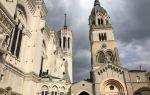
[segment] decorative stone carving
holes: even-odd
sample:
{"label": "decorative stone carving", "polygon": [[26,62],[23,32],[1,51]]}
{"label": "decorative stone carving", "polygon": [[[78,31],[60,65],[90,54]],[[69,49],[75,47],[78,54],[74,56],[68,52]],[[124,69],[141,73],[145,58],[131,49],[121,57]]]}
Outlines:
{"label": "decorative stone carving", "polygon": [[6,51],[8,44],[8,36],[4,34],[4,33],[0,31],[0,52],[3,53]]}
{"label": "decorative stone carving", "polygon": [[0,81],[1,81],[4,75],[3,68],[4,68],[3,64],[0,64]]}
{"label": "decorative stone carving", "polygon": [[110,57],[107,53],[105,60],[106,58],[106,63],[112,63],[111,56]]}
{"label": "decorative stone carving", "polygon": [[2,27],[5,27],[10,33],[13,29],[13,26],[9,19],[3,14],[2,13],[1,9],[0,11],[0,24],[4,26]]}

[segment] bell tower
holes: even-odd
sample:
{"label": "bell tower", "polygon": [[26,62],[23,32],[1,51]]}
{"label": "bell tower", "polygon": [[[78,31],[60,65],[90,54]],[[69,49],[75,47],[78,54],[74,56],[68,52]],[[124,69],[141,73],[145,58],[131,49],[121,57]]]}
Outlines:
{"label": "bell tower", "polygon": [[68,28],[67,23],[67,14],[64,14],[65,18],[64,25],[63,30],[62,28],[59,32],[58,30],[59,43],[59,47],[62,49],[63,55],[63,60],[65,64],[65,69],[64,76],[66,77],[67,81],[72,83],[73,81],[72,66],[72,42],[73,38],[72,35],[72,31]]}
{"label": "bell tower", "polygon": [[103,65],[104,64],[108,63],[117,64],[119,65],[120,63],[118,52],[114,36],[111,24],[110,23],[110,19],[109,15],[108,15],[106,10],[102,7],[101,6],[99,0],[95,0],[93,10],[92,8],[91,15],[89,17],[89,25],[90,29],[89,33],[89,37],[91,49],[91,59],[92,69],[96,69]]}

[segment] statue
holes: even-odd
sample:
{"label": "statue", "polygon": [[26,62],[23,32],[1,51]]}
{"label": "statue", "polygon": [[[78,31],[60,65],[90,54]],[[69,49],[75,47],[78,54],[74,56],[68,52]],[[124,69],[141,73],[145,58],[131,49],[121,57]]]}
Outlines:
{"label": "statue", "polygon": [[106,56],[106,63],[112,63],[111,57],[108,53]]}
{"label": "statue", "polygon": [[4,51],[5,50],[6,50],[8,43],[8,38],[10,37],[1,32],[0,35],[0,49]]}

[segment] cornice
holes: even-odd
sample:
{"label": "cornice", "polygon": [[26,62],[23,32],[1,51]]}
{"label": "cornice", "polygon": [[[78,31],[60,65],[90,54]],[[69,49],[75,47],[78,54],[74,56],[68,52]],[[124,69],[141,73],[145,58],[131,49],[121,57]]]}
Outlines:
{"label": "cornice", "polygon": [[22,77],[26,76],[25,75],[25,73],[11,64],[6,62],[6,63],[5,67],[6,65],[6,69],[8,69],[13,72]]}
{"label": "cornice", "polygon": [[25,0],[25,1],[28,5],[28,7],[32,14],[34,14],[36,6],[36,0]]}
{"label": "cornice", "polygon": [[7,10],[0,1],[0,8],[7,16],[11,21],[12,23],[16,25],[16,23],[13,18]]}

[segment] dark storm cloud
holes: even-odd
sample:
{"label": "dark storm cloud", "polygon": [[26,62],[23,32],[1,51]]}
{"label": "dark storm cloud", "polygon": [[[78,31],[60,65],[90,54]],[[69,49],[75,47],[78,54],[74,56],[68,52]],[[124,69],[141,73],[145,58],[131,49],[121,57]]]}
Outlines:
{"label": "dark storm cloud", "polygon": [[[150,0],[102,0],[101,4],[108,12],[111,18],[112,25],[114,29],[115,36],[117,39],[120,54],[121,58],[121,62],[127,67],[131,69],[137,69],[139,65],[143,64],[145,69],[150,69],[145,67],[150,67],[149,63],[150,61],[149,57],[150,55],[150,42],[149,44],[150,38],[150,13],[149,9],[150,9],[149,3],[150,5]],[[51,29],[56,31],[63,27],[64,23],[64,13],[68,14],[67,22],[69,27],[73,32],[73,64],[74,80],[77,81],[88,78],[89,77],[90,67],[90,62],[91,58],[90,57],[89,36],[88,18],[90,14],[91,8],[92,10],[94,0],[56,0],[45,0],[49,13],[48,12],[47,22]]]}
{"label": "dark storm cloud", "polygon": [[128,41],[137,40],[144,41],[148,39],[149,39],[150,35],[150,13],[149,9],[150,9],[149,3],[150,5],[150,0],[126,0],[123,2],[127,3],[124,5],[126,5],[124,9],[125,9],[126,15],[128,18],[128,20],[124,22],[120,30],[121,30],[123,31],[118,31],[118,36],[120,40],[124,41]]}

